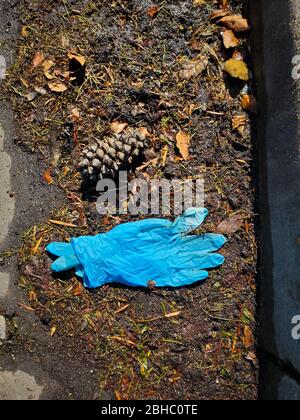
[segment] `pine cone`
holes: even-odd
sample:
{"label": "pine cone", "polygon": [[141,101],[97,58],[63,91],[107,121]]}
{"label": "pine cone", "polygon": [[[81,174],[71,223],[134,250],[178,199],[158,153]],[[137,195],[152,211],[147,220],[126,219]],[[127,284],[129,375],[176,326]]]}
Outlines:
{"label": "pine cone", "polygon": [[79,170],[81,171],[83,179],[94,184],[105,177],[115,178],[119,170],[131,170],[138,158],[142,156],[146,146],[146,138],[138,130],[130,129],[124,133],[104,138],[96,144],[89,146],[83,150],[82,155],[83,159],[79,165]]}

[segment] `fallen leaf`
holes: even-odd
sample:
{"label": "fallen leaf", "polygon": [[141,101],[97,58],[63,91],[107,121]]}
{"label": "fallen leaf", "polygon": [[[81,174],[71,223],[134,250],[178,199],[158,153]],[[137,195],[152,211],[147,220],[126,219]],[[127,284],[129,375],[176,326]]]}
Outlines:
{"label": "fallen leaf", "polygon": [[189,152],[190,140],[190,136],[187,134],[181,131],[176,136],[177,146],[180,152],[180,153],[184,160],[188,160],[189,158]]}
{"label": "fallen leaf", "polygon": [[57,329],[54,325],[50,330],[50,336],[53,337]]}
{"label": "fallen leaf", "polygon": [[49,83],[48,82],[48,86],[51,91],[59,93],[65,92],[68,88],[64,83],[57,81]]}
{"label": "fallen leaf", "polygon": [[44,55],[42,51],[38,51],[35,55],[33,61],[33,67],[35,68],[39,66],[44,60]]}
{"label": "fallen leaf", "polygon": [[225,48],[234,48],[239,45],[239,41],[232,30],[228,29],[229,30],[226,30],[222,33],[223,41]]}
{"label": "fallen leaf", "polygon": [[249,79],[249,71],[246,63],[241,60],[231,59],[227,61],[226,61],[224,65],[224,71],[225,71],[232,77],[240,79],[244,81],[248,81]]}
{"label": "fallen leaf", "polygon": [[23,26],[21,30],[21,35],[23,38],[27,38],[29,35],[28,26]]}
{"label": "fallen leaf", "polygon": [[43,175],[43,179],[49,184],[53,183],[53,180],[50,170],[47,170]]}
{"label": "fallen leaf", "polygon": [[111,125],[111,130],[116,134],[120,134],[128,125],[128,123],[116,121],[114,121]]}
{"label": "fallen leaf", "polygon": [[116,400],[117,400],[121,401],[122,399],[121,394],[117,391],[115,391]]}
{"label": "fallen leaf", "polygon": [[229,11],[224,9],[220,9],[215,11],[209,16],[210,20],[214,20],[225,16],[229,14]]}
{"label": "fallen leaf", "polygon": [[196,77],[200,75],[206,68],[208,64],[208,59],[204,57],[199,60],[192,60],[183,64],[182,68],[179,72],[179,78],[187,80],[193,77]]}
{"label": "fallen leaf", "polygon": [[139,131],[141,135],[145,137],[150,136],[150,134],[148,130],[146,129],[148,128],[143,127],[139,127],[138,130]]}
{"label": "fallen leaf", "polygon": [[229,217],[221,222],[218,226],[217,228],[217,232],[223,234],[232,234],[240,230],[243,225],[243,223],[244,217],[239,214],[237,214]]}
{"label": "fallen leaf", "polygon": [[247,349],[251,348],[254,344],[254,337],[251,328],[247,325],[245,325],[244,329],[243,344],[246,349]]}
{"label": "fallen leaf", "polygon": [[204,4],[205,4],[206,0],[193,0],[193,5],[196,6],[200,6]]}
{"label": "fallen leaf", "polygon": [[241,104],[244,110],[245,109],[247,111],[254,113],[255,113],[257,109],[257,105],[256,98],[252,95],[251,95],[246,94],[241,97]]}
{"label": "fallen leaf", "polygon": [[86,62],[86,58],[83,56],[76,53],[70,52],[68,54],[68,58],[71,60],[76,60],[83,68]]}
{"label": "fallen leaf", "polygon": [[148,10],[148,14],[151,18],[155,18],[159,12],[160,8],[159,6],[155,5],[153,6],[151,6]]}
{"label": "fallen leaf", "polygon": [[45,77],[49,80],[52,80],[56,78],[56,76],[52,74],[47,71],[45,72],[44,73]]}
{"label": "fallen leaf", "polygon": [[243,115],[237,115],[239,116],[234,116],[232,119],[232,129],[234,130],[238,130],[243,136],[245,126],[247,122],[247,118]]}
{"label": "fallen leaf", "polygon": [[247,19],[243,18],[242,15],[231,15],[229,16],[225,16],[218,21],[218,23],[222,23],[223,24],[228,28],[233,30],[236,32],[242,32],[247,31],[250,29],[250,25],[248,23]]}
{"label": "fallen leaf", "polygon": [[52,60],[48,59],[47,59],[43,62],[42,66],[45,72],[47,72],[52,66],[53,68],[54,62]]}
{"label": "fallen leaf", "polygon": [[219,0],[219,3],[222,9],[224,9],[228,8],[228,0]]}

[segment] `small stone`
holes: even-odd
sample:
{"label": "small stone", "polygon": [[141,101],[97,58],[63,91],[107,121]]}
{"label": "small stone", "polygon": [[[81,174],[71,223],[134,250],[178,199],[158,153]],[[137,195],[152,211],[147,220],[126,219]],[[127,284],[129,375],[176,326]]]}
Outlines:
{"label": "small stone", "polygon": [[0,340],[5,340],[6,338],[6,322],[4,317],[2,316],[0,316]]}
{"label": "small stone", "polygon": [[94,169],[93,167],[89,167],[88,170],[89,175],[93,175]]}
{"label": "small stone", "polygon": [[140,150],[139,149],[135,149],[132,153],[132,156],[137,157],[139,156],[140,152]]}
{"label": "small stone", "polygon": [[111,147],[108,151],[108,155],[112,158],[115,158],[116,154],[115,150],[112,148]]}
{"label": "small stone", "polygon": [[124,161],[125,159],[125,154],[122,152],[118,152],[117,155],[118,159],[120,159],[120,161]]}
{"label": "small stone", "polygon": [[120,141],[116,141],[118,142],[115,142],[115,146],[117,150],[121,151],[123,149],[123,145]]}
{"label": "small stone", "polygon": [[104,143],[103,145],[103,149],[105,153],[107,153],[110,147],[107,143]]}
{"label": "small stone", "polygon": [[35,87],[35,91],[39,94],[44,96],[45,94],[46,96],[47,92],[44,88],[40,87]]}
{"label": "small stone", "polygon": [[91,151],[94,153],[96,153],[97,149],[97,145],[95,144],[91,146]]}
{"label": "small stone", "polygon": [[51,315],[49,313],[45,313],[40,319],[42,323],[42,324],[47,326],[51,323],[52,319]]}
{"label": "small stone", "polygon": [[94,159],[92,163],[92,166],[96,169],[100,169],[101,167],[101,163],[99,159]]}
{"label": "small stone", "polygon": [[125,145],[124,147],[124,151],[127,155],[130,154],[131,150],[131,147],[129,145]]}
{"label": "small stone", "polygon": [[102,149],[98,149],[96,153],[97,157],[102,160],[104,156],[104,151]]}
{"label": "small stone", "polygon": [[86,155],[89,160],[92,160],[94,156],[95,155],[91,152],[88,152]]}
{"label": "small stone", "polygon": [[79,167],[82,168],[87,167],[89,165],[89,161],[88,159],[84,159],[83,161],[79,163]]}
{"label": "small stone", "polygon": [[26,95],[26,98],[28,102],[31,102],[36,99],[37,95],[37,92],[34,91],[29,93]]}

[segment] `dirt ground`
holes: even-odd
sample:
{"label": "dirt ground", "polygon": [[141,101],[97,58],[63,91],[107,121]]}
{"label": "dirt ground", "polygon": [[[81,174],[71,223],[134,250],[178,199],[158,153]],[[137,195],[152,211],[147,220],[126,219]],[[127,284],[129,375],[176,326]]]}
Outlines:
{"label": "dirt ground", "polygon": [[[53,0],[18,1],[19,35],[15,46],[16,58],[1,89],[11,104],[19,128],[15,143],[25,152],[34,153],[46,170],[39,175],[49,187],[57,186],[65,196],[65,203],[50,216],[62,224],[53,224],[47,219],[24,233],[22,245],[19,251],[21,300],[20,307],[49,338],[51,353],[59,365],[60,376],[64,371],[63,365],[72,367],[72,361],[87,366],[93,373],[88,383],[78,384],[75,398],[80,395],[86,399],[257,399],[257,362],[255,354],[255,309],[257,248],[255,234],[253,143],[251,137],[252,115],[244,103],[251,93],[251,70],[249,81],[231,77],[223,69],[222,65],[234,55],[251,67],[248,32],[237,32],[238,45],[234,48],[225,49],[222,38],[223,26],[216,18],[247,12],[247,1],[229,1],[229,8],[213,18],[213,14],[228,2],[180,0],[161,1]],[[148,180],[154,178],[194,178],[203,174],[205,182],[205,204],[211,213],[204,226],[205,231],[217,232],[221,221],[227,221],[228,242],[222,251],[227,260],[220,269],[213,270],[205,283],[178,290],[131,289],[115,285],[86,291],[74,275],[53,276],[50,269],[50,259],[45,253],[45,245],[54,240],[64,241],[73,236],[103,232],[131,218],[118,216],[99,216],[95,203],[83,189],[77,168],[83,147],[112,132],[113,121],[127,123],[129,127],[148,129],[149,146],[144,157],[146,166],[135,174]],[[24,352],[42,345],[16,335],[11,315],[11,341],[24,347]],[[180,131],[190,140],[189,157],[185,159],[176,146],[176,136]],[[195,65],[206,63],[197,75],[188,74],[187,69],[195,71]],[[75,70],[70,67],[70,52],[77,57]],[[9,250],[1,257],[10,258]]]}

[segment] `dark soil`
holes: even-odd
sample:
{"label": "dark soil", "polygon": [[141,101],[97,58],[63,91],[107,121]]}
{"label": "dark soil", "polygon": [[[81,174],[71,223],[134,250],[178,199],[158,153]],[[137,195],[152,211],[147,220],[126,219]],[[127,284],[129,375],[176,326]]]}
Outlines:
{"label": "dark soil", "polygon": [[[93,366],[92,387],[84,390],[84,398],[152,399],[257,399],[257,362],[255,354],[255,291],[257,250],[254,229],[253,149],[250,130],[251,117],[242,109],[240,99],[246,83],[231,78],[222,71],[222,63],[232,56],[234,51],[224,49],[221,36],[222,28],[209,17],[218,7],[218,1],[206,1],[203,6],[193,6],[192,0],[158,1],[156,5],[147,0],[115,1],[100,0],[90,1],[20,0],[19,4],[20,22],[20,35],[17,41],[17,58],[10,71],[2,93],[10,97],[19,128],[16,144],[36,154],[48,170],[41,178],[59,187],[66,195],[66,205],[56,210],[51,218],[66,223],[73,223],[77,228],[54,225],[47,221],[26,231],[20,253],[20,287],[25,291],[21,309],[34,314],[41,327],[56,344],[49,348],[54,358]],[[234,214],[240,214],[244,221],[240,228],[229,236],[229,240],[222,252],[226,257],[226,262],[220,269],[212,271],[206,283],[179,290],[145,290],[108,286],[92,291],[85,290],[77,278],[69,274],[55,279],[50,270],[50,261],[44,250],[46,245],[53,240],[67,240],[72,236],[104,232],[125,221],[134,220],[127,217],[98,215],[94,200],[85,201],[82,193],[80,176],[76,170],[82,148],[110,131],[113,120],[126,122],[133,127],[144,127],[148,130],[151,146],[147,156],[158,157],[154,164],[149,164],[139,176],[177,178],[205,176],[206,207],[211,213],[204,227],[205,231],[215,232],[220,222]],[[64,93],[51,92],[41,64],[33,68],[33,61],[39,51],[55,63],[58,79],[68,87]],[[179,81],[178,74],[185,61],[205,56],[209,63],[201,76]],[[67,53],[73,49],[86,58],[85,68],[79,68],[80,75],[73,81],[62,75],[71,66]],[[189,161],[182,160],[176,147],[176,135],[181,130],[192,138]],[[247,34],[237,35],[241,41],[237,50],[251,68]],[[246,13],[246,1],[230,1],[231,13]],[[243,130],[232,130],[233,116],[244,116]],[[36,88],[44,88],[45,92],[29,102],[27,95]],[[166,163],[161,157],[167,144]],[[77,107],[79,117],[71,110]]]}

